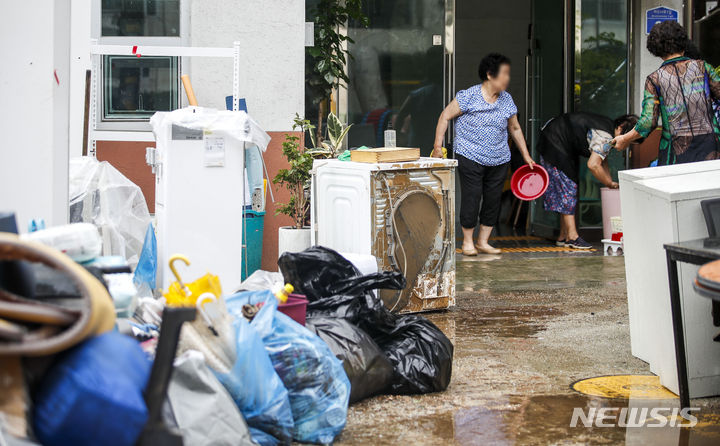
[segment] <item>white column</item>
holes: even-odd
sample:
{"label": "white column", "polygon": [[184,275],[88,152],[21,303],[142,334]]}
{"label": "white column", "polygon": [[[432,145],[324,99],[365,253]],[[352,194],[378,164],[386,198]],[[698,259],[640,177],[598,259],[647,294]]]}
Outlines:
{"label": "white column", "polygon": [[3,7],[3,25],[0,29],[0,58],[3,62],[3,68],[0,72],[0,104],[3,110],[0,126],[2,141],[0,145],[0,209],[16,212],[20,229],[25,231],[29,218],[44,218],[48,224],[63,224],[68,219],[68,121],[70,81],[70,0],[55,0],[51,2],[12,2]]}
{"label": "white column", "polygon": [[82,156],[84,115],[86,71],[91,68],[91,63],[89,51],[91,32],[91,0],[72,0],[70,15],[71,24],[70,37],[71,41],[70,56],[70,102],[69,125],[69,148],[71,157]]}

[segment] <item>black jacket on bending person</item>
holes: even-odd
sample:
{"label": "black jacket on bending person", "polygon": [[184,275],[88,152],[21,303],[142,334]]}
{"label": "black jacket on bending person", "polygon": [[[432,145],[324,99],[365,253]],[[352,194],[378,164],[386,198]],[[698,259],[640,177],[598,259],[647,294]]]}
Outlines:
{"label": "black jacket on bending person", "polygon": [[587,112],[575,112],[557,116],[544,125],[541,131],[537,148],[539,154],[543,157],[545,161],[561,170],[575,183],[579,183],[579,156],[589,157],[591,155],[587,138],[588,131],[592,129],[601,130],[613,135],[614,131],[614,125],[613,120],[607,117]]}

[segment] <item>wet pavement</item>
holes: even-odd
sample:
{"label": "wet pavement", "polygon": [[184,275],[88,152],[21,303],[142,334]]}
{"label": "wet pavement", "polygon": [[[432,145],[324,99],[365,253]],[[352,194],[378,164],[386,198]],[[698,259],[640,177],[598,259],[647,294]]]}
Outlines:
{"label": "wet pavement", "polygon": [[[457,307],[452,310],[425,314],[455,343],[452,383],[445,392],[419,396],[379,396],[350,406],[347,426],[337,445],[544,445],[549,444],[720,445],[720,398],[692,400],[692,406],[700,408],[696,427],[676,427],[688,422],[677,415],[678,400],[612,399],[582,395],[570,388],[575,381],[596,376],[623,374],[649,374],[647,364],[630,355],[630,348],[623,258],[588,254],[557,253],[513,254],[499,256],[457,257]],[[574,408],[590,413],[610,414],[612,427],[584,426],[581,419],[571,428]],[[624,418],[620,413],[648,421],[644,427],[618,427],[611,417]],[[649,411],[653,408],[668,408],[656,413],[655,428]]]}

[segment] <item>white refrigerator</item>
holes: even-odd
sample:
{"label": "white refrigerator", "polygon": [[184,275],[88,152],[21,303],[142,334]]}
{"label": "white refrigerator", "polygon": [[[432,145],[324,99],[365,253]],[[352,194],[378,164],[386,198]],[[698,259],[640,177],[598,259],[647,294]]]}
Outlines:
{"label": "white refrigerator", "polygon": [[[720,197],[720,160],[624,171],[619,172],[623,225],[628,303],[632,354],[649,363],[650,371],[658,375],[665,387],[677,393],[678,389],[666,257],[663,244],[705,238],[708,234],[700,205],[701,200]],[[719,328],[712,326],[711,305],[710,300],[695,294],[692,285],[698,266],[679,263],[680,288],[683,312],[690,396],[693,398],[720,394],[720,344],[712,341]]]}
{"label": "white refrigerator", "polygon": [[151,120],[156,140],[156,149],[150,157],[156,174],[156,225],[158,256],[158,285],[165,289],[174,279],[166,262],[174,254],[184,254],[191,262],[190,266],[178,265],[178,270],[184,281],[190,282],[209,272],[218,275],[225,294],[236,290],[241,282],[242,246],[242,235],[246,180],[244,174],[245,143],[254,143],[264,151],[270,138],[251,117],[242,111],[222,111],[198,107],[189,107],[175,111],[156,113]]}

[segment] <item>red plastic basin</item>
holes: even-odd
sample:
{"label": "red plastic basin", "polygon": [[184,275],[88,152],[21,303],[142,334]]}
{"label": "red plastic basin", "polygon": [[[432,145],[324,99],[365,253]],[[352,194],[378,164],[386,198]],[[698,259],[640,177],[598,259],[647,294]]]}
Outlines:
{"label": "red plastic basin", "polygon": [[537,163],[532,170],[529,165],[523,165],[512,174],[511,181],[511,189],[514,195],[518,198],[525,201],[531,201],[543,195],[547,189],[549,182],[549,176],[546,170]]}
{"label": "red plastic basin", "polygon": [[278,310],[291,318],[300,324],[304,326],[306,319],[306,309],[308,302],[304,295],[294,294],[290,294],[286,303],[280,303],[278,306]]}

